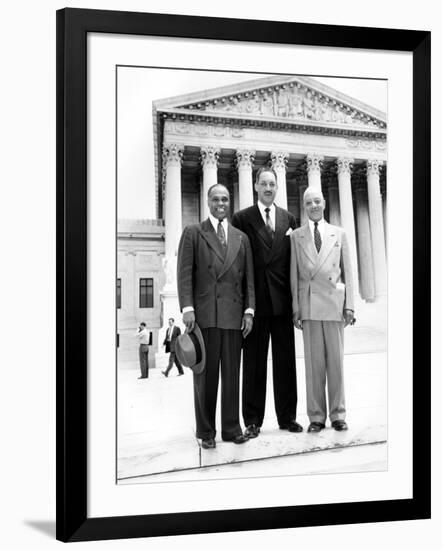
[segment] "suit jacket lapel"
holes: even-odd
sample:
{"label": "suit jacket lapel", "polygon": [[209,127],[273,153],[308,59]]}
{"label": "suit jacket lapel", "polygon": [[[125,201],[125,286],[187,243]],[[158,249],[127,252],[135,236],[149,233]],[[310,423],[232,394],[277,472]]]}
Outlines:
{"label": "suit jacket lapel", "polygon": [[312,263],[315,266],[318,258],[318,255],[314,245],[310,229],[308,222],[303,226],[303,234],[302,232],[303,237],[300,238],[299,241],[300,244],[305,253]]}
{"label": "suit jacket lapel", "polygon": [[238,253],[241,245],[242,236],[229,222],[228,226],[227,245],[227,249],[223,265],[220,272],[219,271],[218,279],[230,268]]}
{"label": "suit jacket lapel", "polygon": [[201,223],[200,233],[206,241],[210,247],[217,255],[221,262],[224,262],[224,255],[222,250],[222,246],[217,236],[209,219],[207,219]]}
{"label": "suit jacket lapel", "polygon": [[250,220],[258,235],[269,250],[272,247],[273,241],[269,235],[259,209],[255,203]]}
{"label": "suit jacket lapel", "polygon": [[336,241],[336,234],[334,230],[332,230],[329,224],[325,222],[324,227],[325,228],[320,251],[318,255],[315,267],[311,275],[314,276],[320,268],[332,250],[334,245]]}

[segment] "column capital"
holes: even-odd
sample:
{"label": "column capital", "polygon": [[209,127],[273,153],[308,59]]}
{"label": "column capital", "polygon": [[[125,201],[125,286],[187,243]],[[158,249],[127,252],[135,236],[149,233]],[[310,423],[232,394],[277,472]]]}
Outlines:
{"label": "column capital", "polygon": [[236,152],[236,161],[238,169],[243,169],[245,168],[252,169],[255,156],[255,151],[250,149],[238,149]]}
{"label": "column capital", "polygon": [[272,151],[270,157],[271,161],[271,165],[274,170],[283,170],[285,171],[289,156],[289,153],[282,151]]}
{"label": "column capital", "polygon": [[367,175],[374,175],[379,176],[380,174],[380,168],[384,162],[381,160],[374,159],[370,159],[366,161],[367,169]]}
{"label": "column capital", "polygon": [[220,153],[220,148],[215,146],[207,145],[200,148],[201,161],[202,167],[207,167],[216,168],[218,165],[218,161]]}
{"label": "column capital", "polygon": [[184,146],[180,144],[165,144],[163,147],[163,165],[166,169],[169,166],[181,166],[184,150]]}
{"label": "column capital", "polygon": [[336,161],[337,171],[338,175],[343,174],[351,174],[354,159],[345,157],[340,157],[336,159]]}
{"label": "column capital", "polygon": [[322,164],[322,162],[324,158],[323,156],[316,153],[308,153],[306,156],[306,165],[307,171],[308,173],[313,172],[321,172]]}

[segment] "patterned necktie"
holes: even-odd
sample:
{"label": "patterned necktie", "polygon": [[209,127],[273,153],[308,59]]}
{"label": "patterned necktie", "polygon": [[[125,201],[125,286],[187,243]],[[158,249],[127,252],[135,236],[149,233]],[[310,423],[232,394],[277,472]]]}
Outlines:
{"label": "patterned necktie", "polygon": [[314,222],[314,241],[318,254],[321,248],[322,242],[320,233],[318,229],[318,222]]}
{"label": "patterned necktie", "polygon": [[272,222],[270,216],[270,208],[266,207],[268,208],[265,208],[266,216],[266,229],[270,237],[273,239],[274,235],[274,230],[272,224]]}
{"label": "patterned necktie", "polygon": [[227,246],[226,239],[225,231],[221,221],[219,221],[217,231],[217,236],[222,246],[224,253],[225,251]]}

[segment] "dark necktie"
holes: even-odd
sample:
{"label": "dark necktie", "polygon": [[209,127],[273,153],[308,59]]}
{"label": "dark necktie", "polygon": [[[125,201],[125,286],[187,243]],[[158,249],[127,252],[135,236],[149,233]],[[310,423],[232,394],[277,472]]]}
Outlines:
{"label": "dark necktie", "polygon": [[266,207],[268,208],[265,208],[266,218],[266,229],[270,237],[273,239],[274,235],[274,231],[271,220],[270,215],[270,208]]}
{"label": "dark necktie", "polygon": [[320,233],[318,229],[318,222],[314,222],[314,241],[318,254],[321,248],[322,242]]}
{"label": "dark necktie", "polygon": [[224,252],[226,251],[226,247],[227,247],[225,231],[221,221],[218,224],[217,232],[217,236],[222,246]]}

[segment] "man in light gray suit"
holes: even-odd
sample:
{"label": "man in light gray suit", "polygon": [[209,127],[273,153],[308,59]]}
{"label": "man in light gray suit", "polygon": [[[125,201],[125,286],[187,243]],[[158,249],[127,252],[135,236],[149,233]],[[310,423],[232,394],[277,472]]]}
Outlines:
{"label": "man in light gray suit", "polygon": [[354,322],[354,308],[353,287],[349,248],[345,231],[341,228],[328,224],[323,217],[325,202],[321,191],[315,188],[307,188],[304,194],[304,205],[309,221],[291,234],[291,268],[290,273],[292,296],[293,320],[295,327],[303,330],[307,394],[307,411],[310,421],[309,432],[319,432],[324,428],[327,415],[325,389],[327,381],[330,419],[333,428],[338,431],[347,430],[344,390],[343,365],[344,327]]}

